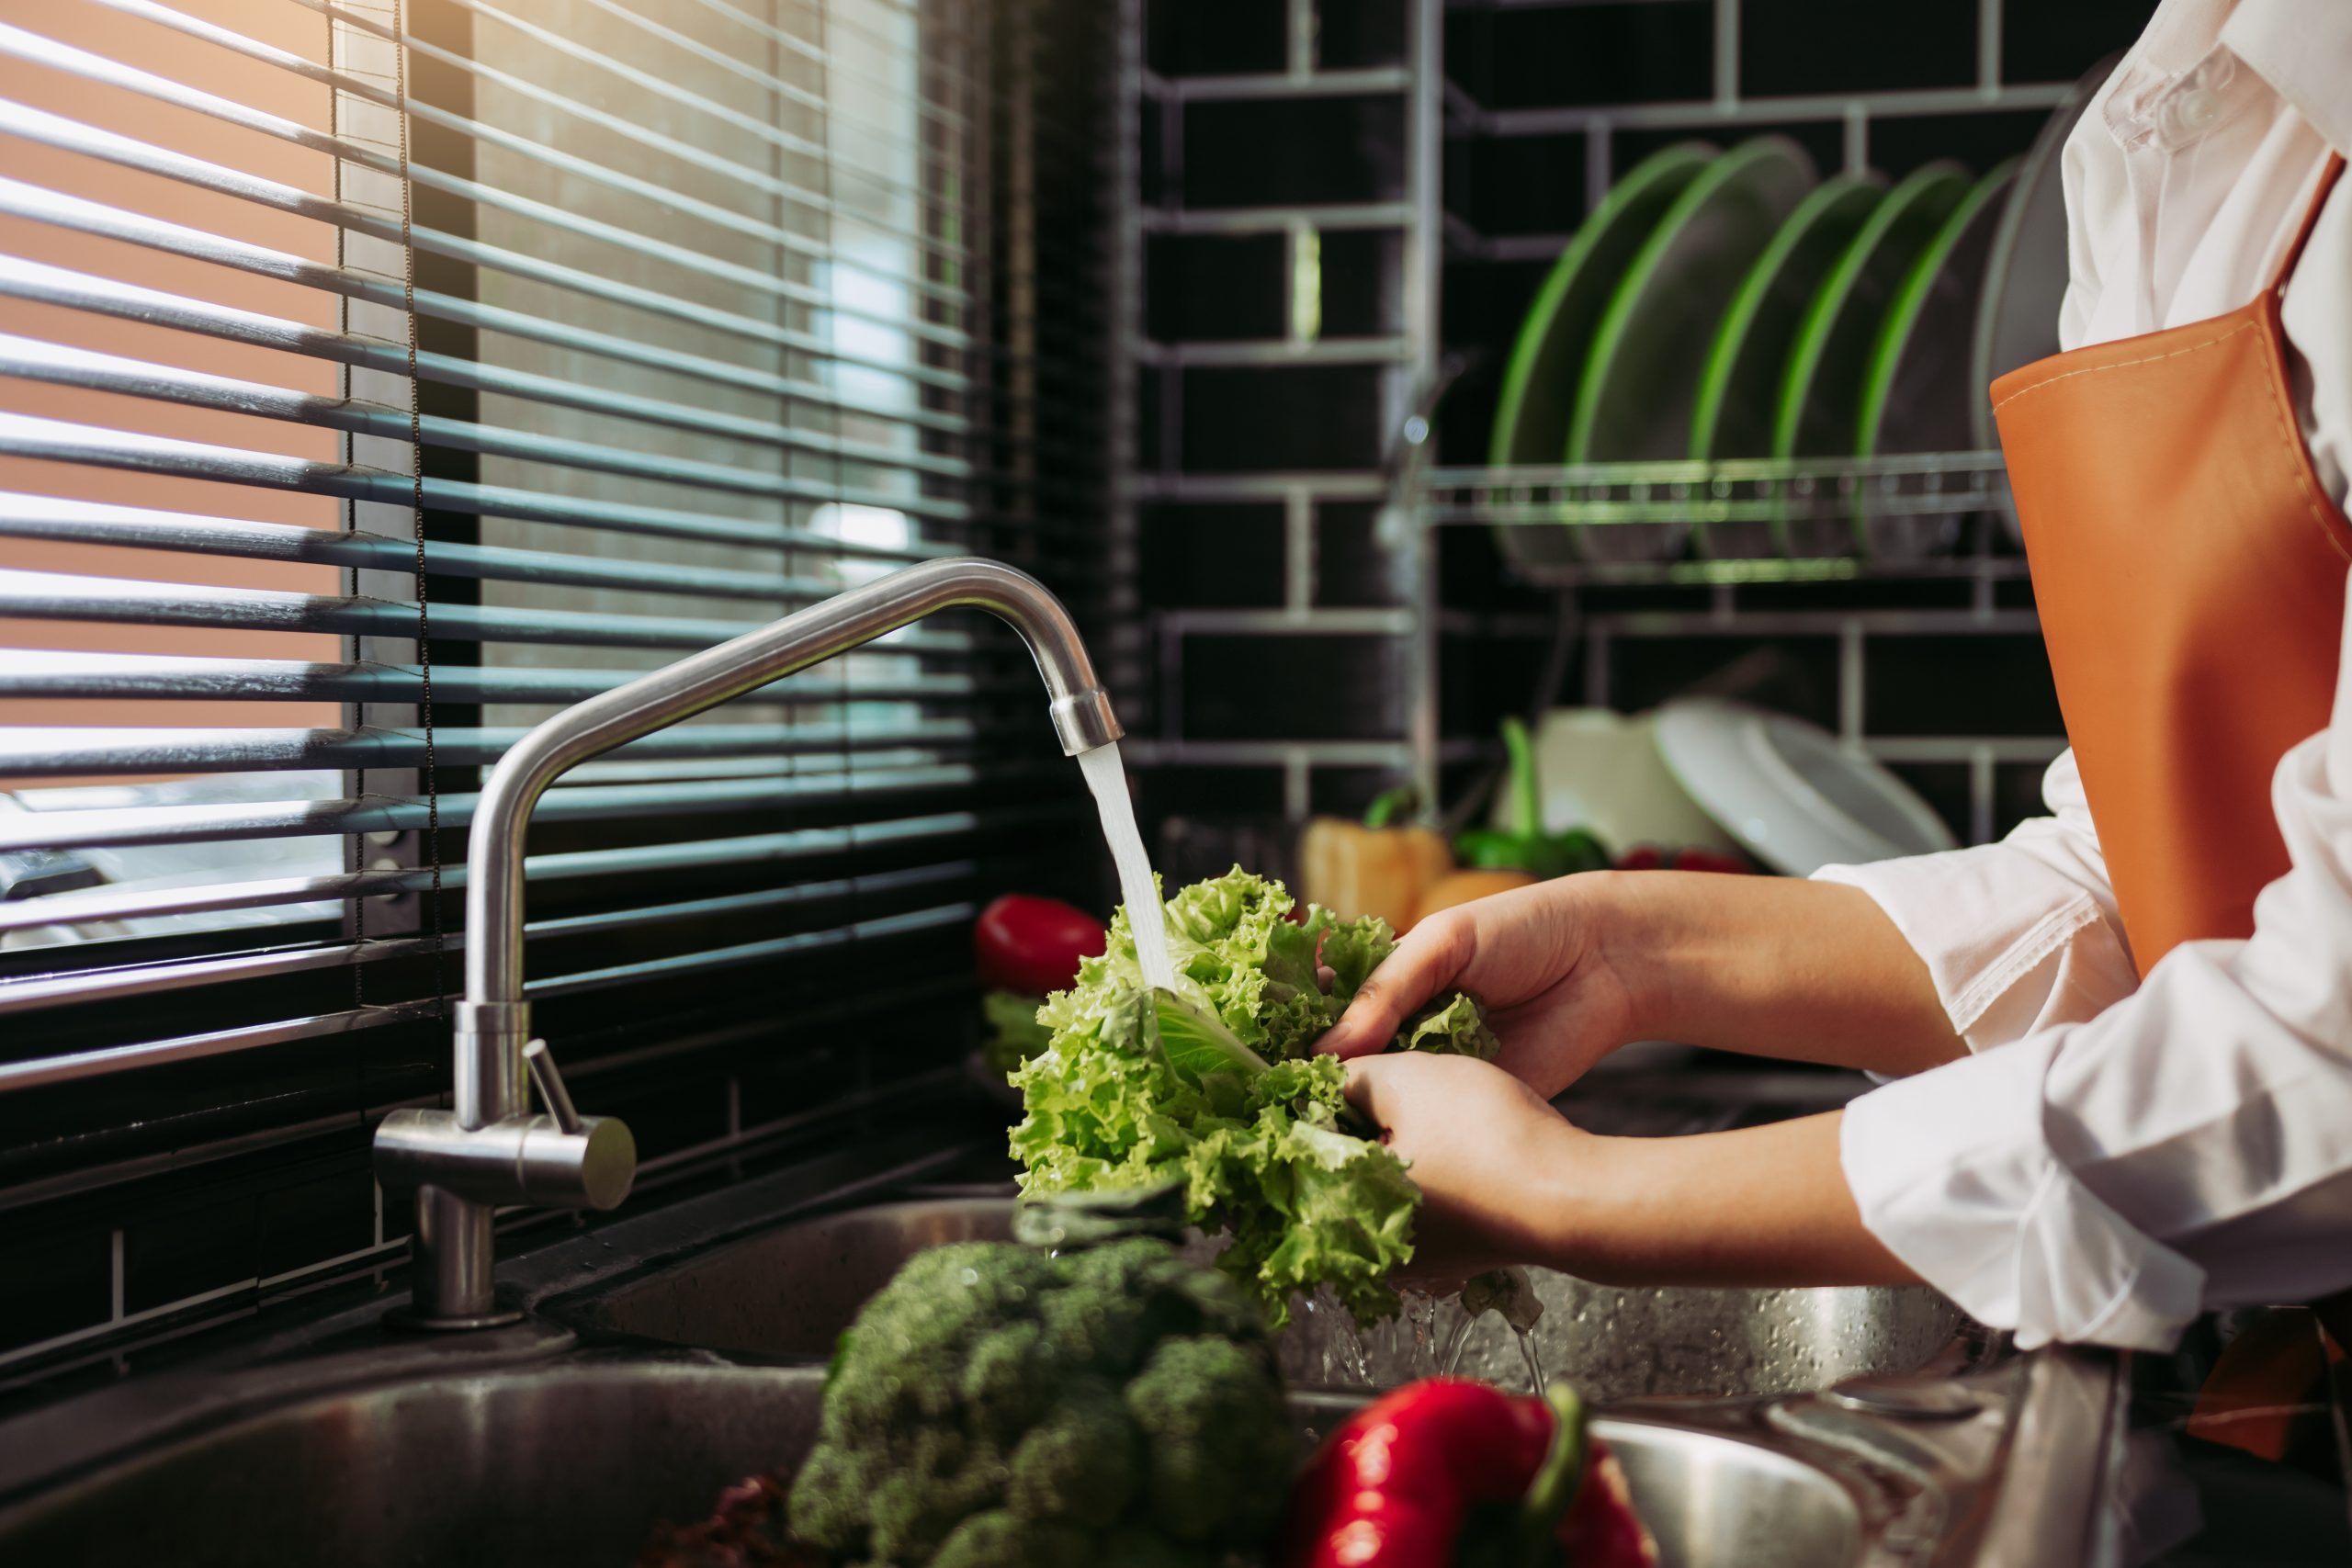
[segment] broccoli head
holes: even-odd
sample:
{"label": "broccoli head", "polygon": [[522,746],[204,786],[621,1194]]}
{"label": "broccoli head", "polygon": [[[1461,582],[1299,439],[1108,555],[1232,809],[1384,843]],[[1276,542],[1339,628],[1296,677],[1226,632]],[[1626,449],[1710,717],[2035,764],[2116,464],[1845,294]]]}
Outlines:
{"label": "broccoli head", "polygon": [[1282,1390],[1257,1374],[1258,1358],[1250,1349],[1221,1337],[1201,1336],[1164,1339],[1124,1392],[1126,1411],[1144,1438],[1148,1517],[1175,1540],[1207,1543],[1261,1539],[1273,1525],[1284,1495],[1281,1487],[1268,1489],[1258,1477],[1286,1477],[1295,1455]]}
{"label": "broccoli head", "polygon": [[965,1243],[920,1253],[869,1303],[844,1340],[828,1379],[817,1445],[793,1484],[789,1510],[797,1535],[842,1560],[908,1568],[987,1568],[1133,1560],[1180,1568],[1261,1544],[1286,1493],[1293,1438],[1266,1326],[1246,1294],[1220,1274],[1190,1267],[1161,1240],[1133,1238],[1057,1257],[1012,1244]]}

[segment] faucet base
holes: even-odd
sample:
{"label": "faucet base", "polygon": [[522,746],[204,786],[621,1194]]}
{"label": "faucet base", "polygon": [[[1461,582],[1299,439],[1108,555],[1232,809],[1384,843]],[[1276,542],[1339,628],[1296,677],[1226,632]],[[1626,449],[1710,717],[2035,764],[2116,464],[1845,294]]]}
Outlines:
{"label": "faucet base", "polygon": [[510,1325],[524,1321],[525,1314],[518,1310],[503,1309],[470,1314],[433,1315],[421,1313],[413,1304],[393,1308],[381,1319],[386,1327],[405,1332],[435,1332],[466,1331]]}

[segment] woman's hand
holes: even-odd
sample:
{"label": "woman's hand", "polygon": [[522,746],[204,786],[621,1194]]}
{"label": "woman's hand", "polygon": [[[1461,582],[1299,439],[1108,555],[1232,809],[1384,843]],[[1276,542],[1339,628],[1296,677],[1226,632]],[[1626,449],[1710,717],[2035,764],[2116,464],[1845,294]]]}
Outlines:
{"label": "woman's hand", "polygon": [[1384,1133],[1385,1141],[1406,1160],[1425,1201],[1416,1223],[1411,1278],[1448,1284],[1506,1264],[1552,1261],[1566,1250],[1557,1224],[1571,1212],[1580,1152],[1593,1143],[1518,1078],[1471,1056],[1401,1053],[1351,1061],[1347,1095]]}
{"label": "woman's hand", "polygon": [[1497,1063],[1546,1099],[1562,1091],[1606,1054],[1634,1038],[1634,997],[1624,980],[1607,960],[1599,937],[1596,895],[1609,873],[1566,877],[1493,896],[1434,914],[1414,927],[1359,991],[1343,1017],[1317,1048],[1351,1058],[1382,1051],[1408,1015],[1434,998],[1460,989],[1479,998],[1503,1046]]}
{"label": "woman's hand", "polygon": [[1908,1283],[1917,1277],[1867,1231],[1842,1173],[1838,1111],[1717,1134],[1666,1138],[1601,1138],[1577,1129],[1520,1080],[1470,1056],[1397,1053],[1349,1062],[1350,1100],[1377,1124],[1424,1194],[1409,1277],[1446,1284],[1510,1263],[1543,1265],[1600,1282],[1753,1286]]}
{"label": "woman's hand", "polygon": [[1317,1048],[1351,1058],[1382,1051],[1408,1014],[1455,988],[1478,997],[1503,1043],[1498,1063],[1548,1100],[1614,1049],[1634,1039],[1653,1038],[1770,1056],[1907,1075],[1964,1054],[1926,964],[1867,893],[1848,886],[1788,878],[1650,871],[1578,874],[1485,898],[1435,914],[1413,928],[1369,979]]}

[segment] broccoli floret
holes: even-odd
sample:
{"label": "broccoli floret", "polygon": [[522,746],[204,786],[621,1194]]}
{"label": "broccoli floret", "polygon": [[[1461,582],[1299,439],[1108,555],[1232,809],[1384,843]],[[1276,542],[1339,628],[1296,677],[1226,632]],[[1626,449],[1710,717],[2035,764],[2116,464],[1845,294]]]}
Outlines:
{"label": "broccoli floret", "polygon": [[996,1442],[1012,1443],[1050,1408],[1058,1372],[1039,1323],[1024,1320],[1012,1323],[979,1338],[972,1348],[963,1368],[959,1393],[974,1431]]}
{"label": "broccoli floret", "polygon": [[1167,1534],[1180,1540],[1239,1544],[1257,1540],[1271,1528],[1281,1505],[1292,1443],[1280,1387],[1267,1378],[1261,1360],[1250,1349],[1219,1337],[1197,1337],[1163,1341],[1125,1392],[1126,1408],[1146,1439],[1148,1516]]}
{"label": "broccoli floret", "polygon": [[791,1489],[791,1518],[799,1536],[842,1560],[902,1568],[1135,1562],[1154,1568],[1193,1568],[1217,1549],[1260,1545],[1286,1490],[1292,1438],[1265,1325],[1245,1294],[1220,1275],[1189,1267],[1165,1241],[1134,1238],[1057,1258],[1011,1244],[965,1243],[920,1254],[862,1312],[829,1374],[818,1442]]}
{"label": "broccoli floret", "polygon": [[[970,1516],[953,1533],[931,1560],[932,1568],[1086,1568],[1091,1556],[1087,1537],[1066,1525],[1021,1517],[1006,1510],[993,1510]],[[1113,1557],[1108,1562],[1122,1562],[1125,1560]]]}
{"label": "broccoli floret", "polygon": [[1115,1390],[1107,1382],[1089,1377],[1068,1385],[1057,1405],[1027,1432],[1012,1456],[1008,1497],[1013,1511],[1032,1518],[1062,1519],[1091,1529],[1116,1521],[1137,1489],[1139,1437]]}
{"label": "broccoli floret", "polygon": [[1225,1558],[1208,1549],[1172,1541],[1152,1528],[1142,1526],[1123,1526],[1107,1537],[1098,1561],[1108,1568],[1213,1568]]}
{"label": "broccoli floret", "polygon": [[919,1426],[888,1447],[889,1469],[873,1487],[870,1513],[872,1551],[888,1562],[924,1562],[967,1515],[997,1503],[1003,1490],[1005,1469],[991,1449],[971,1443],[957,1427],[939,1423]]}
{"label": "broccoli floret", "polygon": [[847,1447],[820,1441],[796,1476],[790,1492],[789,1512],[795,1534],[845,1559],[863,1555],[869,1529],[869,1500],[861,1489],[865,1467],[857,1452]]}

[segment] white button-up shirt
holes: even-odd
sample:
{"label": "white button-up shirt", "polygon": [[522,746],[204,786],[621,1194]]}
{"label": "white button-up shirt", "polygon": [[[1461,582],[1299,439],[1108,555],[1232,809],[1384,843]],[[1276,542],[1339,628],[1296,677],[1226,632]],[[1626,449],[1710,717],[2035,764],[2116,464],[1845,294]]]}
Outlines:
{"label": "white button-up shirt", "polygon": [[[2260,894],[2251,939],[2182,943],[2139,983],[2071,752],[2052,766],[2044,787],[2051,817],[2026,822],[1998,845],[1821,873],[1870,893],[1924,958],[1969,1057],[1865,1094],[1846,1112],[1842,1163],[1867,1226],[1901,1258],[1985,1324],[2011,1328],[2026,1348],[2055,1339],[2161,1349],[2206,1308],[2304,1301],[2352,1285],[2352,649],[2347,650],[2329,728],[2292,749],[2277,766],[2271,796],[2292,868]],[[2352,153],[2352,0],[2167,0],[2081,119],[2063,154],[2073,272],[2059,330],[2068,349],[2191,322],[2242,306],[2264,287],[2298,228],[2331,151]],[[2322,478],[2342,504],[2352,463],[2352,175],[2332,195],[2285,296],[2284,318],[2301,423]]]}

